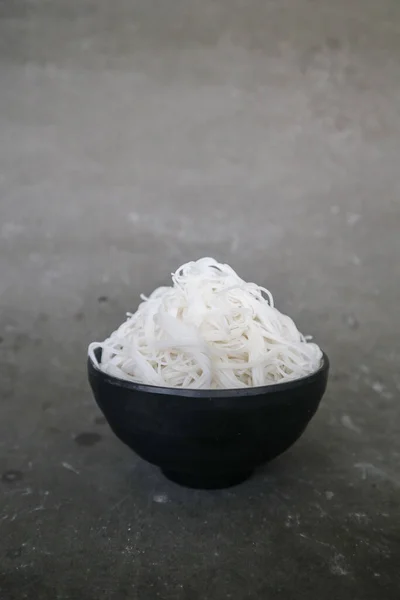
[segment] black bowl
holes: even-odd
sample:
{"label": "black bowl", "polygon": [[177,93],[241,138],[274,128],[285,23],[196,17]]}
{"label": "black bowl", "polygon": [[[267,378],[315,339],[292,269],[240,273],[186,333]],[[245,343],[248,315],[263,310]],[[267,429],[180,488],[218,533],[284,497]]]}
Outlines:
{"label": "black bowl", "polygon": [[[160,467],[167,478],[187,487],[210,489],[229,487],[247,479],[256,467],[272,459],[285,451],[299,438],[316,411],[326,388],[329,368],[328,357],[324,354],[321,367],[313,374],[290,382],[260,387],[228,390],[198,390],[165,388],[128,382],[103,373],[88,359],[89,381],[97,403],[117,437],[144,459]],[[98,361],[101,357],[101,348],[96,351]]]}

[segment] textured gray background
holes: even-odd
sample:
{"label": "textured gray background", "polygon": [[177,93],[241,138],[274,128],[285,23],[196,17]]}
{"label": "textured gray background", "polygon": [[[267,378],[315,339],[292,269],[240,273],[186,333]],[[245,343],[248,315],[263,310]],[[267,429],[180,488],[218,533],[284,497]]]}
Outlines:
{"label": "textured gray background", "polygon": [[[398,599],[400,552],[399,291],[400,267],[400,4],[395,0],[79,0],[0,0],[0,590],[1,600],[107,600],[322,599],[359,600]],[[271,288],[281,309],[290,313],[305,333],[312,333],[332,358],[331,382],[324,403],[304,437],[292,450],[240,487],[220,492],[193,492],[173,485],[119,443],[100,419],[86,384],[85,357],[87,342],[107,335],[137,303],[139,292],[149,292],[182,262],[205,255],[228,261],[245,277]]]}

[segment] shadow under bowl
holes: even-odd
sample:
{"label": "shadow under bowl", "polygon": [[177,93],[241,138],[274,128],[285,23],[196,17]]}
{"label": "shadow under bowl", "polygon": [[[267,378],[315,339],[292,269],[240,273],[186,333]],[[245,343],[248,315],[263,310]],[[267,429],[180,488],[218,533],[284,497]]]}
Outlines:
{"label": "shadow under bowl", "polygon": [[[215,489],[229,487],[247,479],[258,466],[278,456],[290,447],[302,434],[316,411],[326,389],[329,369],[329,358],[324,354],[320,368],[310,375],[290,382],[259,387],[225,390],[204,390],[165,388],[130,382],[106,374],[96,367],[92,360],[88,358],[88,371],[89,381],[96,401],[116,436],[145,460],[160,467],[166,478],[187,487],[206,489]],[[101,361],[101,348],[96,351],[97,360]]]}

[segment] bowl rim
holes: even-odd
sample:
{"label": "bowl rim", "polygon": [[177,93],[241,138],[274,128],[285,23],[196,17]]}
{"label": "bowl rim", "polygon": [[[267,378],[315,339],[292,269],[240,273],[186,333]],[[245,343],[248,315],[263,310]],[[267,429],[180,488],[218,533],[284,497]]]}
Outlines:
{"label": "bowl rim", "polygon": [[150,385],[138,383],[123,379],[107,374],[95,365],[89,355],[87,359],[89,372],[90,373],[102,379],[109,384],[117,387],[121,387],[134,392],[142,392],[154,394],[179,397],[211,399],[242,397],[265,395],[288,392],[295,389],[312,383],[318,379],[324,373],[328,374],[330,363],[326,353],[322,350],[322,357],[320,367],[312,373],[286,382],[246,388],[206,389],[176,388]]}

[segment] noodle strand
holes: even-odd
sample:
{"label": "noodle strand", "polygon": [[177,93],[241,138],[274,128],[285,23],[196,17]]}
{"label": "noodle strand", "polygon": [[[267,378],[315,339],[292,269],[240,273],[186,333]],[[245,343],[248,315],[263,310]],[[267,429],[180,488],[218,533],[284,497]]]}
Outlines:
{"label": "noodle strand", "polygon": [[[127,313],[127,320],[103,342],[95,342],[89,345],[88,353],[95,365],[104,372],[125,380],[158,386],[205,389],[240,388],[266,385],[293,380],[307,375],[317,370],[321,364],[322,353],[319,347],[301,334],[291,318],[279,312],[274,306],[272,295],[267,289],[241,279],[232,268],[211,258],[205,258],[182,265],[172,276],[173,286],[157,288],[149,297],[141,296],[142,301],[135,313]],[[95,355],[96,348],[103,348],[100,364]]]}

